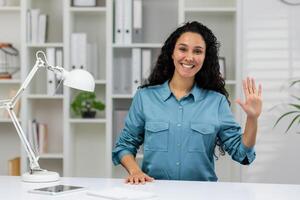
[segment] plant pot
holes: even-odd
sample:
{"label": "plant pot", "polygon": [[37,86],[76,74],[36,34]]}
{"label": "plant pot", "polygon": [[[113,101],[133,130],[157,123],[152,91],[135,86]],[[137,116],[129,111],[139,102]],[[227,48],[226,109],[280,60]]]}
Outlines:
{"label": "plant pot", "polygon": [[82,118],[95,118],[96,114],[96,111],[86,111],[81,113]]}

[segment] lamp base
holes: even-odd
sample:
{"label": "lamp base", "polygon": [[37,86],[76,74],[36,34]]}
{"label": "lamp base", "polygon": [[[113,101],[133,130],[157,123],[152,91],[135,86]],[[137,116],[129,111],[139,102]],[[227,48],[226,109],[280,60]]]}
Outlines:
{"label": "lamp base", "polygon": [[55,172],[44,170],[40,171],[33,171],[35,172],[31,174],[28,172],[24,173],[22,176],[22,180],[25,182],[34,182],[38,183],[45,182],[51,182],[58,181],[60,177],[58,173],[56,172]]}

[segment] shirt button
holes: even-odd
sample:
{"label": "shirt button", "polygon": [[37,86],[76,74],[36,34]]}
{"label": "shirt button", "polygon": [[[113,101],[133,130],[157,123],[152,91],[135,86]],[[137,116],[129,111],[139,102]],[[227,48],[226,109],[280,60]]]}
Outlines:
{"label": "shirt button", "polygon": [[176,125],[179,127],[182,125],[179,123]]}
{"label": "shirt button", "polygon": [[184,108],[181,106],[179,106],[179,110],[182,110]]}
{"label": "shirt button", "polygon": [[179,147],[182,145],[179,143],[176,145]]}
{"label": "shirt button", "polygon": [[176,162],[176,165],[179,166],[180,164],[180,162]]}

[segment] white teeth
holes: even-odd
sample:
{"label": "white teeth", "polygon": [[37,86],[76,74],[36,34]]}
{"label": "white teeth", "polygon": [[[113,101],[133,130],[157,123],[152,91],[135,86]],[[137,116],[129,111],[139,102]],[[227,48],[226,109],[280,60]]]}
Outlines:
{"label": "white teeth", "polygon": [[186,68],[191,68],[195,65],[182,64],[183,67]]}

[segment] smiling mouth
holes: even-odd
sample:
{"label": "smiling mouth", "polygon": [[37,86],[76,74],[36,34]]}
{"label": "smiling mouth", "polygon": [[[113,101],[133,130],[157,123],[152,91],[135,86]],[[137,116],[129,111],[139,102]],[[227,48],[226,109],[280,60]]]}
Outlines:
{"label": "smiling mouth", "polygon": [[194,65],[190,64],[181,64],[182,67],[188,69],[190,69],[194,67]]}

